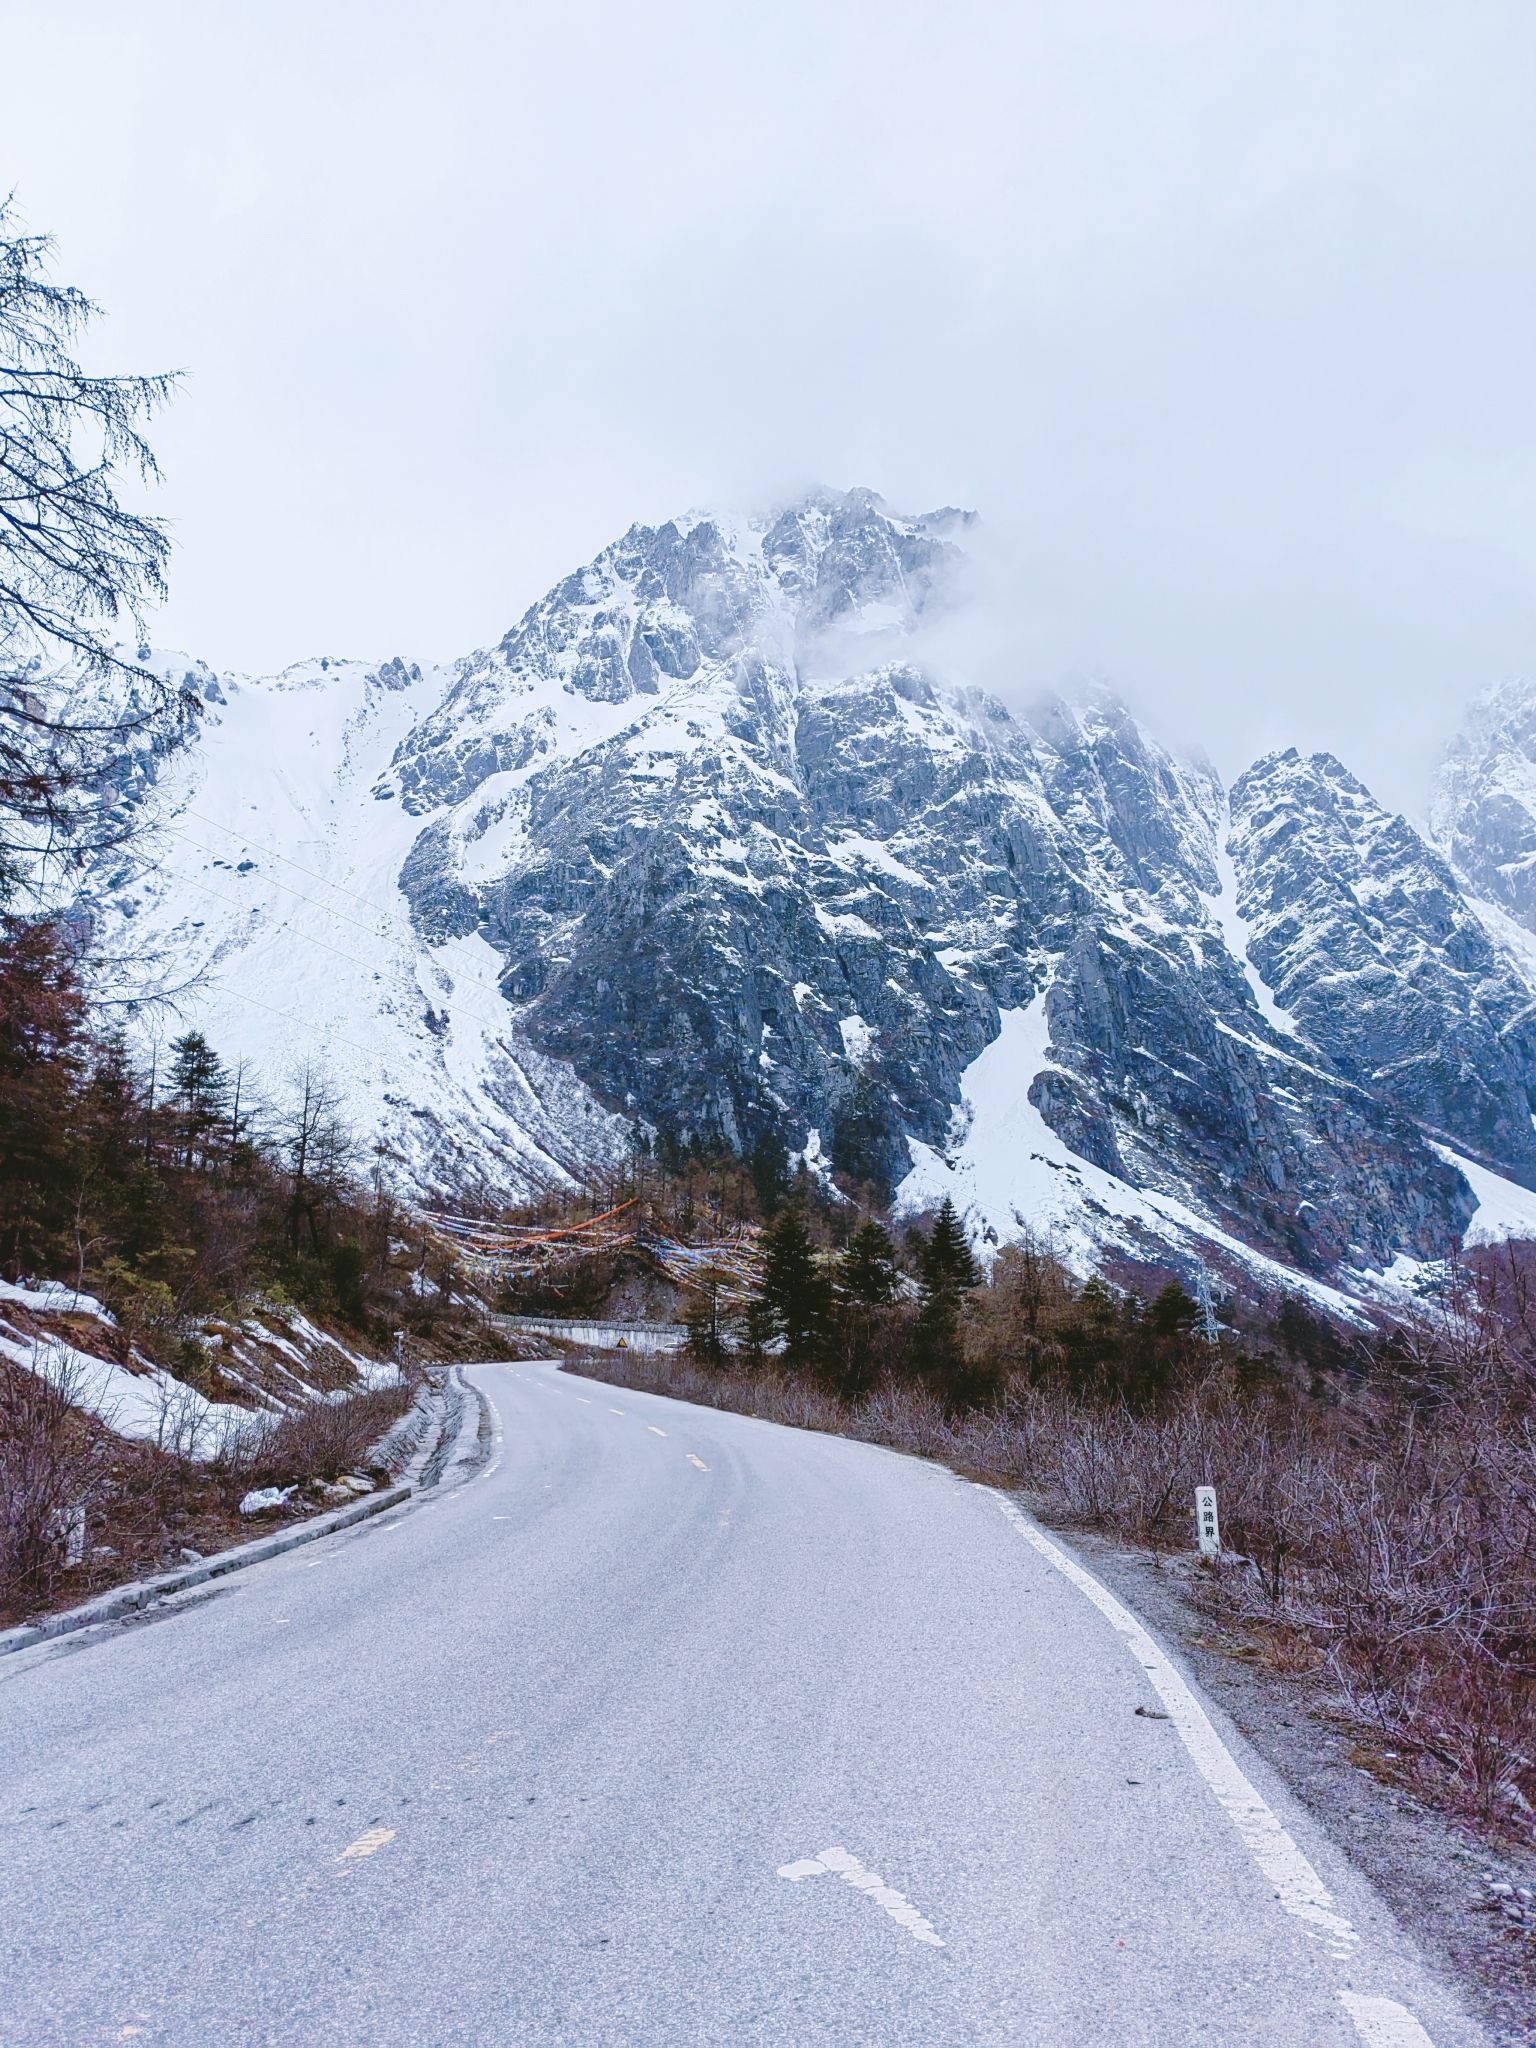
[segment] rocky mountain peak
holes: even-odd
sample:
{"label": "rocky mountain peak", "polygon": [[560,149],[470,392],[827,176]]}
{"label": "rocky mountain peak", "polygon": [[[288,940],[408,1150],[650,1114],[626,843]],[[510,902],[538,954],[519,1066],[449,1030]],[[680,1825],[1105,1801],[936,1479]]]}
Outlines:
{"label": "rocky mountain peak", "polygon": [[1474,706],[1443,760],[1432,794],[1429,824],[1437,843],[1475,891],[1511,915],[1527,931],[1536,933],[1536,685],[1514,680],[1489,693]]}
{"label": "rocky mountain peak", "polygon": [[1226,793],[1208,762],[1178,756],[1103,689],[1010,707],[942,658],[928,622],[966,599],[964,513],[898,514],[871,492],[815,490],[761,518],[702,512],[631,529],[535,602],[500,641],[445,668],[310,662],[269,680],[198,675],[204,713],[177,753],[142,770],[176,827],[155,878],[99,877],[89,907],[203,976],[210,1035],[259,1062],[313,1039],[344,1075],[355,1115],[420,1188],[517,1190],[566,1176],[618,1146],[771,1148],[922,1207],[952,1192],[983,1237],[1036,1226],[1082,1252],[1235,1259],[1314,1290],[1446,1255],[1476,1215],[1518,1216],[1536,1177],[1536,970],[1499,938],[1465,882],[1474,853],[1512,882],[1524,855],[1495,843],[1500,801],[1532,767],[1530,706],[1509,698],[1446,771],[1452,852],[1432,846],[1331,755],[1287,750],[1259,761]]}

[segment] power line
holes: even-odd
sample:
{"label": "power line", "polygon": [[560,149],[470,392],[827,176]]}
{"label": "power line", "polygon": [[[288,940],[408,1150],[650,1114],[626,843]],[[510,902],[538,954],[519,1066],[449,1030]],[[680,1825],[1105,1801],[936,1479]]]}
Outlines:
{"label": "power line", "polygon": [[[487,1027],[499,1049],[516,1063],[521,1071],[521,1064],[515,1051],[506,1041],[511,1035],[513,1019],[508,1008],[494,1015],[471,997],[456,991],[448,999],[450,1017],[456,1011]],[[377,979],[378,969],[318,937],[289,927],[280,933],[259,935],[269,942],[279,937],[294,937],[337,959],[342,960]],[[277,887],[298,901],[340,921],[351,924],[371,937],[386,940],[395,935],[369,927],[273,878],[268,878]],[[197,876],[186,874],[181,877],[216,901],[248,916],[260,906],[240,904]],[[223,993],[291,1023],[300,1023],[291,1013],[279,1010],[233,988],[226,982],[209,982],[208,986],[217,987]],[[371,901],[328,881],[300,863],[290,861],[288,864],[361,903],[378,911],[381,916],[390,916]],[[379,1056],[379,1047],[365,1048],[338,1031],[331,1036],[368,1058],[375,1059]],[[177,827],[165,827],[191,846],[214,859],[218,858],[211,850]],[[261,845],[223,825],[190,810],[184,815],[192,815],[229,833],[246,845]],[[509,1109],[506,1113],[521,1128],[519,1121]],[[417,992],[426,1000],[430,1000],[418,985]],[[287,856],[273,855],[277,859],[286,860]]]}
{"label": "power line", "polygon": [[[268,877],[269,884],[292,896],[297,900],[320,910],[323,914],[352,925],[356,928],[376,937],[384,935],[375,927],[370,927],[340,911],[300,892],[274,877]],[[215,861],[221,859],[214,852],[175,826],[163,828]],[[388,915],[380,911],[381,916]],[[311,872],[306,869],[301,872]]]}
{"label": "power line", "polygon": [[[468,1000],[455,996],[448,998],[458,1009],[491,1028],[499,1048],[522,1069],[515,1053],[503,1040],[503,1035],[510,1035],[512,1020],[509,1012],[497,1017]],[[298,938],[325,954],[352,964],[365,974],[377,975],[377,969],[325,941],[303,932],[284,929],[282,933],[265,935],[269,941],[279,937]],[[210,981],[207,985],[292,1023],[300,1023],[291,1013],[278,1010],[219,981]],[[192,875],[182,877],[217,901],[237,910],[245,908]],[[379,1058],[379,1047],[365,1048],[338,1031],[334,1037],[371,1059]],[[519,1129],[524,1128],[510,1109],[505,1114]],[[529,1139],[542,1153],[544,1148],[528,1133]]]}
{"label": "power line", "polygon": [[182,815],[190,816],[241,841],[243,845],[256,847],[269,857],[292,867],[381,915],[390,916],[393,912],[376,903],[371,899],[332,881],[327,877],[284,854],[219,821],[210,818],[189,807]]}
{"label": "power line", "polygon": [[[251,1005],[304,1030],[304,1024],[290,1012],[278,1009],[216,980],[212,980],[203,985],[236,1000]],[[365,1047],[336,1031],[328,1035],[368,1058],[376,1058],[378,1049]],[[326,1041],[310,1036],[308,1043],[323,1049]]]}
{"label": "power line", "polygon": [[[273,937],[296,938],[331,956],[348,962],[366,973],[376,973],[377,969],[325,941],[307,933],[284,927],[281,933],[269,935]],[[217,901],[248,916],[260,906],[243,906],[193,875],[181,877]],[[320,904],[316,908],[325,909]]]}
{"label": "power line", "polygon": [[[448,1000],[450,1005],[487,1026],[498,1039],[511,1028],[510,1013],[494,1015],[471,998],[455,992]],[[377,976],[377,966],[361,961],[330,943],[311,934],[285,926],[283,933],[270,935],[294,937],[354,966],[365,973]],[[370,928],[279,882],[273,884],[298,901],[349,924],[382,941],[392,938],[395,934]],[[240,904],[195,875],[185,874],[181,878],[228,907],[248,916],[260,906]],[[180,834],[192,847],[200,846],[187,835]],[[428,1000],[425,991],[418,989],[424,1000]],[[209,853],[210,849],[199,847],[202,852]]]}

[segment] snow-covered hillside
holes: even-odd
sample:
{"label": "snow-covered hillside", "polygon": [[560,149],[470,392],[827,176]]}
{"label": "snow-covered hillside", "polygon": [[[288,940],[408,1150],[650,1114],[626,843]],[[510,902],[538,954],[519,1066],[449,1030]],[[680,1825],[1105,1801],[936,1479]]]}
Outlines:
{"label": "snow-covered hillside", "polygon": [[497,646],[436,671],[329,661],[245,681],[194,670],[206,708],[189,743],[125,781],[125,796],[165,820],[159,869],[97,876],[88,897],[102,927],[199,975],[182,1009],[275,1089],[304,1058],[323,1060],[344,1087],[350,1116],[416,1188],[523,1191],[629,1144],[777,1147],[922,1203],[952,1190],[994,1234],[1046,1223],[1085,1259],[1094,1247],[1261,1259],[1348,1287],[1445,1253],[1479,1213],[1516,1214],[1536,1176],[1531,968],[1440,855],[1328,757],[1271,756],[1225,792],[1210,767],[1171,756],[1105,695],[1018,716],[928,658],[930,622],[959,601],[964,514],[903,517],[858,491],[814,494],[766,519],[696,516],[630,532],[537,603]]}
{"label": "snow-covered hillside", "polygon": [[[498,987],[499,961],[475,932],[423,944],[398,880],[420,829],[399,803],[377,797],[373,786],[449,680],[394,661],[380,668],[321,658],[268,679],[198,676],[204,709],[194,740],[163,764],[147,809],[158,824],[153,860],[101,899],[109,946],[158,963],[170,986],[187,985],[165,1029],[194,1021],[274,1099],[289,1093],[307,1062],[338,1084],[352,1126],[418,1187],[519,1186],[561,1179],[621,1143],[625,1127],[601,1110],[577,1079],[519,1042]],[[175,656],[152,656],[167,674],[193,673]]]}

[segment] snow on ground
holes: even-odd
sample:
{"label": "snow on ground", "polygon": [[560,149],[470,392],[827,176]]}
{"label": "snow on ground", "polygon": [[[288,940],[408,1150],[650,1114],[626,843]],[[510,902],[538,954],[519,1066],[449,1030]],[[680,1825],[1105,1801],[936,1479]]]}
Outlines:
{"label": "snow on ground", "polygon": [[1143,1232],[1199,1261],[1215,1250],[1240,1263],[1276,1288],[1306,1294],[1336,1313],[1355,1318],[1359,1308],[1343,1293],[1265,1257],[1172,1197],[1139,1189],[1072,1153],[1028,1098],[1037,1075],[1057,1067],[1051,1056],[1044,991],[1027,1008],[1001,1011],[1001,1032],[962,1075],[961,1090],[967,1121],[963,1135],[948,1153],[909,1139],[914,1166],[896,1191],[897,1213],[921,1213],[949,1194],[977,1237],[1005,1243],[1019,1238],[1026,1229],[1051,1242],[1064,1262],[1080,1273],[1092,1272],[1107,1249],[1144,1252]]}
{"label": "snow on ground", "polygon": [[1464,900],[1483,925],[1493,943],[1512,959],[1521,978],[1536,992],[1536,937],[1498,904],[1477,895],[1463,882],[1462,889]]}
{"label": "snow on ground", "polygon": [[845,831],[834,838],[828,838],[826,850],[830,859],[840,866],[851,869],[861,865],[872,867],[888,877],[923,891],[931,891],[931,884],[920,874],[897,857],[887,843],[856,833]]}
{"label": "snow on ground", "polygon": [[855,1065],[862,1066],[869,1062],[879,1031],[856,1013],[839,1021],[839,1028],[846,1058]]}
{"label": "snow on ground", "polygon": [[23,1336],[0,1324],[0,1356],[43,1376],[65,1391],[72,1405],[92,1413],[117,1434],[201,1460],[213,1458],[232,1432],[253,1423],[253,1411],[232,1404],[211,1402],[194,1389],[159,1369],[136,1374],[117,1362],[96,1357],[56,1336]]}
{"label": "snow on ground", "polygon": [[115,1324],[115,1318],[96,1298],[65,1283],[50,1281],[40,1281],[29,1287],[0,1280],[0,1303],[8,1302],[41,1313],[87,1315],[109,1326]]}
{"label": "snow on ground", "polygon": [[141,961],[162,956],[186,991],[156,1024],[166,1038],[199,1027],[232,1068],[244,1062],[250,1091],[284,1100],[304,1062],[323,1068],[340,1093],[343,1118],[361,1135],[378,1138],[410,1184],[489,1178],[565,1182],[566,1170],[547,1149],[552,1131],[569,1122],[578,1152],[603,1149],[606,1121],[572,1074],[545,1062],[535,1076],[517,1055],[515,1022],[496,981],[500,963],[480,938],[461,939],[424,951],[397,878],[427,819],[409,814],[383,775],[397,746],[436,706],[445,683],[440,672],[377,674],[360,662],[303,663],[272,679],[221,678],[193,745],[164,764],[158,791],[160,827],[155,871],[132,881],[118,875],[100,905],[110,950],[120,945]]}
{"label": "snow on ground", "polygon": [[1479,1205],[1467,1227],[1463,1241],[1467,1247],[1500,1242],[1513,1238],[1536,1239],[1536,1193],[1470,1160],[1443,1145],[1436,1144],[1431,1148],[1466,1179]]}

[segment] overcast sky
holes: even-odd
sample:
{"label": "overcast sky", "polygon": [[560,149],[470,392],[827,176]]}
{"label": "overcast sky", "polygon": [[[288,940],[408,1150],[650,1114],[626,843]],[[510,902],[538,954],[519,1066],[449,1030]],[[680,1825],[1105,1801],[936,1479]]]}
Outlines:
{"label": "overcast sky", "polygon": [[985,678],[1015,697],[1073,676],[1101,676],[1232,772],[1269,745],[1332,746],[1393,802],[1414,803],[1428,757],[1470,693],[1536,667],[1536,6],[1523,0],[807,0],[586,0],[586,4],[369,0],[0,0],[0,182],[58,243],[58,270],[110,309],[93,352],[103,364],[191,373],[157,435],[178,547],[165,638],[221,665],[265,669],[312,652],[446,657],[496,637],[549,584],[627,526],[702,504],[755,505],[813,481],[869,484],[906,510],[959,502],[980,510],[996,600]]}

